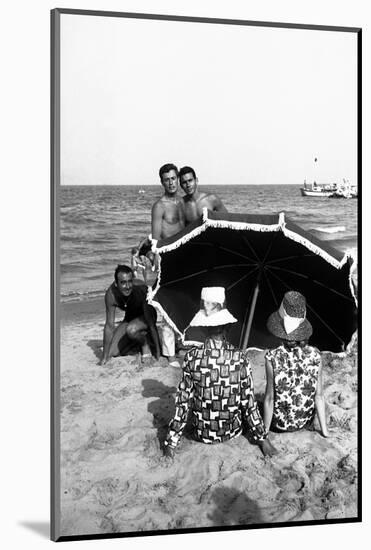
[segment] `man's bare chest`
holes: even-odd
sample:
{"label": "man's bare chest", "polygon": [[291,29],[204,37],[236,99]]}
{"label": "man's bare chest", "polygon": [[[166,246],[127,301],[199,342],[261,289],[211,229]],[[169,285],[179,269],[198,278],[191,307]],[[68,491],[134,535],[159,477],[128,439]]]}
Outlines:
{"label": "man's bare chest", "polygon": [[179,221],[180,219],[180,210],[182,206],[180,202],[166,201],[164,199],[163,204],[164,208],[163,215],[163,219],[168,223],[175,223]]}

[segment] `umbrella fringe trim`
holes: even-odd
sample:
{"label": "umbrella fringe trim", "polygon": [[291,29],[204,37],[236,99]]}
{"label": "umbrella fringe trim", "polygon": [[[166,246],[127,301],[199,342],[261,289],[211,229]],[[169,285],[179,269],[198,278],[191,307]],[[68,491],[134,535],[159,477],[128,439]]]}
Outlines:
{"label": "umbrella fringe trim", "polygon": [[352,261],[350,266],[349,277],[349,284],[351,292],[352,295],[355,302],[356,307],[358,308],[358,299],[356,293],[356,286],[353,279],[353,275],[357,268],[357,262],[355,257],[353,253],[351,252],[347,252],[346,255],[346,260],[351,259]]}
{"label": "umbrella fringe trim", "polygon": [[164,318],[167,324],[172,328],[174,332],[180,336],[182,342],[184,342],[184,336],[182,332],[178,329],[174,323],[170,318],[159,302],[148,296],[148,293],[147,295],[147,299],[148,303],[154,307]]}
{"label": "umbrella fringe trim", "polygon": [[338,269],[342,269],[341,268],[347,259],[346,255],[339,261],[334,258],[329,254],[307,239],[299,235],[293,231],[289,230],[285,227],[282,230],[285,236],[292,240],[301,244],[311,251],[317,255],[321,257],[334,267]]}
{"label": "umbrella fringe trim", "polygon": [[249,230],[249,229],[260,232],[276,232],[282,229],[280,224],[268,225],[239,222],[236,222],[220,220],[212,220],[208,219],[205,223],[206,227],[217,228],[226,228],[236,230]]}
{"label": "umbrella fringe trim", "polygon": [[173,243],[163,246],[159,248],[156,248],[156,252],[160,253],[160,254],[174,250],[178,248],[203,232],[207,229],[208,225],[205,223],[196,228]]}
{"label": "umbrella fringe trim", "polygon": [[[157,276],[155,289],[153,290],[149,285],[147,288],[147,302],[151,304],[151,302],[153,298],[159,289],[161,280],[161,257],[158,253],[158,271]],[[155,254],[157,251],[157,249],[155,249]]]}
{"label": "umbrella fringe trim", "polygon": [[207,213],[208,212],[206,207],[204,207],[202,217],[202,224],[189,233],[172,243],[155,249],[155,251],[161,254],[167,252],[174,250],[178,248],[203,232],[208,228],[225,228],[237,230],[249,230],[249,229],[261,232],[276,232],[284,228],[285,224],[284,218],[284,214],[280,212],[278,224],[272,224],[268,225],[251,223],[237,222],[222,220],[217,220],[209,219]]}

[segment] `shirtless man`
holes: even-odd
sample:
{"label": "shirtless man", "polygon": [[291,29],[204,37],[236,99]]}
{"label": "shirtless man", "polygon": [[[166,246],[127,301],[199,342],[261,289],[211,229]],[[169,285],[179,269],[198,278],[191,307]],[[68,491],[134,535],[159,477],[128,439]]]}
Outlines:
{"label": "shirtless man", "polygon": [[[165,164],[160,168],[159,173],[160,179],[164,189],[164,195],[153,204],[151,217],[152,245],[156,246],[158,240],[164,239],[173,236],[184,228],[185,224],[185,220],[183,206],[183,201],[177,194],[179,185],[178,168],[173,164]],[[162,354],[168,358],[170,366],[177,367],[181,367],[175,355],[175,335],[173,330],[167,323],[159,311],[157,313],[157,325],[160,335],[162,347]]]}
{"label": "shirtless man", "polygon": [[186,166],[179,171],[180,184],[183,190],[186,194],[183,198],[185,217],[185,223],[188,224],[201,217],[203,208],[206,207],[210,210],[216,212],[227,212],[227,210],[219,197],[215,194],[201,192],[198,188],[198,179],[193,168]]}
{"label": "shirtless man", "polygon": [[[155,355],[158,360],[160,353],[160,345],[156,328],[156,315],[154,309],[146,301],[146,287],[142,285],[133,286],[133,270],[127,265],[118,265],[114,274],[114,281],[105,293],[106,319],[104,329],[103,356],[100,364],[104,365],[112,356],[124,355],[134,346],[140,346],[142,354],[142,362],[146,363],[151,356],[151,352],[149,344],[150,335],[155,347]],[[117,325],[114,320],[117,309],[124,313],[124,319]]]}
{"label": "shirtless man", "polygon": [[157,241],[174,235],[184,228],[185,222],[183,207],[183,201],[177,194],[179,185],[178,170],[174,164],[166,164],[159,169],[160,180],[164,188],[164,195],[154,203],[152,210],[151,221],[152,239]]}

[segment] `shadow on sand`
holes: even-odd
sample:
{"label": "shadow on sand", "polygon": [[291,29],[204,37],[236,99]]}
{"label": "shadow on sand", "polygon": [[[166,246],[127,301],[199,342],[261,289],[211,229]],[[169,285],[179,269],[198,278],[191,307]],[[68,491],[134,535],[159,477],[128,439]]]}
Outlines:
{"label": "shadow on sand", "polygon": [[97,358],[98,359],[100,360],[102,357],[102,353],[103,353],[101,348],[102,346],[102,340],[94,339],[87,341],[87,346],[89,346],[92,350]]}
{"label": "shadow on sand", "polygon": [[215,509],[208,516],[215,526],[243,525],[256,524],[261,524],[263,521],[260,510],[257,504],[243,493],[235,489],[226,487],[219,487],[214,490],[212,497],[215,504]]}
{"label": "shadow on sand", "polygon": [[174,394],[176,391],[176,387],[172,386],[167,386],[161,382],[153,379],[146,379],[141,381],[143,386],[142,396],[146,398],[156,397],[157,399],[148,404],[148,410],[153,416],[153,425],[157,430],[157,437],[162,447],[162,445],[167,432],[168,425],[174,414],[175,410],[175,405]]}

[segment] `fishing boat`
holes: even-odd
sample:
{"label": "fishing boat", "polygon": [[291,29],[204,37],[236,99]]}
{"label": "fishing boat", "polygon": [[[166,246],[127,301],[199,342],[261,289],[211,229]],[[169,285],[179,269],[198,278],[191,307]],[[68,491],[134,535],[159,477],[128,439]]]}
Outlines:
{"label": "fishing boat", "polygon": [[317,197],[331,197],[336,191],[337,187],[337,183],[317,183],[315,180],[313,183],[309,183],[304,180],[304,186],[300,189],[302,196]]}
{"label": "fishing boat", "polygon": [[144,194],[145,192],[146,191],[142,188],[140,189],[139,189],[138,193],[140,194]]}

